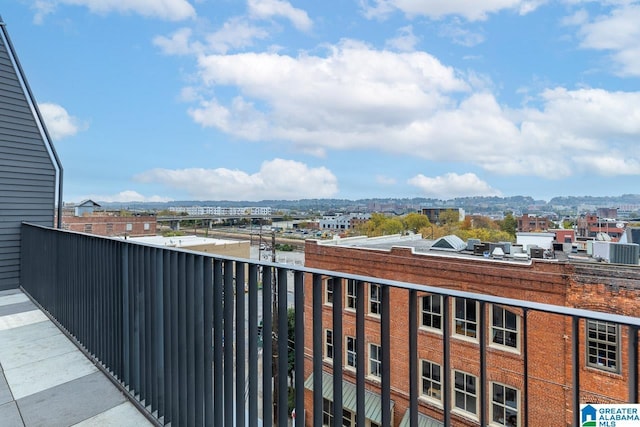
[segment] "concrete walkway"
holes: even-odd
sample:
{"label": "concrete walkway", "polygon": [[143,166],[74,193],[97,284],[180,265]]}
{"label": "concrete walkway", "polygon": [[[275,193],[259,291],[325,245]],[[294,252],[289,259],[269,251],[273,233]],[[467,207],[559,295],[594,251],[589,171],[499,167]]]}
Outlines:
{"label": "concrete walkway", "polygon": [[29,299],[21,290],[0,291],[0,425],[7,427],[123,426],[148,426],[152,425],[126,398]]}

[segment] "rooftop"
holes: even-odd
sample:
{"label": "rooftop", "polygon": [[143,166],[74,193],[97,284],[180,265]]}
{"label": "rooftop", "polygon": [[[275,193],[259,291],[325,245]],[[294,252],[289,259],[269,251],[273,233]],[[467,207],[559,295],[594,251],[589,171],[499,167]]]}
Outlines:
{"label": "rooftop", "polygon": [[133,426],[152,425],[125,396],[49,319],[22,291],[17,289],[0,292],[0,424],[8,426]]}

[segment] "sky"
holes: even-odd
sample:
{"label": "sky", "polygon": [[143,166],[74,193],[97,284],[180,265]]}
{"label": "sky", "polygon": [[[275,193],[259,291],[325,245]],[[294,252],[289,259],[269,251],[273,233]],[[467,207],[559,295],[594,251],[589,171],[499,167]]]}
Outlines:
{"label": "sky", "polygon": [[88,198],[108,202],[195,200],[205,201],[331,198],[450,198],[470,196],[529,196],[546,201],[555,196],[611,196],[640,193],[640,0],[300,0],[13,0],[2,3],[0,11],[64,168],[64,201],[74,203]]}

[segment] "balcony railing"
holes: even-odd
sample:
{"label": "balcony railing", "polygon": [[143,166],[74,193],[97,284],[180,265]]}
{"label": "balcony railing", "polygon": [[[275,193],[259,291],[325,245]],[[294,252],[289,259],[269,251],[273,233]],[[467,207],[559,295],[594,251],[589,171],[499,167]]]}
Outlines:
{"label": "balcony railing", "polygon": [[[313,384],[323,384],[323,376],[330,373],[333,390],[332,419],[343,420],[344,341],[334,339],[332,370],[325,369],[323,336],[324,284],[332,278],[333,295],[343,295],[344,280],[353,280],[357,296],[365,296],[365,282],[380,285],[380,382],[380,425],[392,425],[390,317],[406,316],[408,327],[407,360],[393,360],[408,365],[408,425],[418,426],[419,409],[418,336],[418,296],[425,292],[442,296],[444,308],[452,298],[464,298],[479,302],[477,327],[481,386],[486,383],[487,362],[485,305],[494,304],[522,309],[523,398],[519,425],[529,425],[527,320],[530,313],[549,313],[566,317],[571,323],[571,389],[574,426],[579,424],[581,350],[579,340],[579,323],[583,319],[612,322],[629,328],[626,355],[628,370],[628,402],[638,402],[638,318],[628,317],[341,273],[197,253],[177,249],[156,247],[25,224],[22,229],[21,286],[117,385],[129,394],[146,414],[160,424],[176,426],[219,426],[288,424],[288,354],[293,351],[296,425],[323,425],[323,387],[313,386],[312,405],[305,406],[305,359],[312,372]],[[356,356],[355,388],[357,425],[365,426],[365,298],[356,298],[355,322]],[[442,425],[452,426],[452,382],[449,363],[451,350],[449,310],[442,310],[442,349],[444,356],[442,383]],[[333,298],[331,325],[334,337],[342,337],[345,317],[342,298]],[[390,289],[403,289],[407,298],[407,313],[390,313]],[[479,395],[478,424],[487,426],[489,418],[486,392]],[[295,313],[295,338],[292,344],[287,338],[287,306],[293,306]],[[305,316],[305,290],[311,311]],[[274,353],[280,355],[272,365]]]}

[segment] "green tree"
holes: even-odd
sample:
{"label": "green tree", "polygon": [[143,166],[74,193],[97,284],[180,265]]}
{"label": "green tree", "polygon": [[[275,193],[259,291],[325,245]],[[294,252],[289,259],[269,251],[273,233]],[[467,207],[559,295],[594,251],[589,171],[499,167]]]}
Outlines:
{"label": "green tree", "polygon": [[429,220],[427,216],[417,213],[409,213],[403,218],[403,222],[405,229],[413,232],[418,233],[422,229],[431,225]]}
{"label": "green tree", "polygon": [[516,234],[517,226],[517,221],[512,212],[507,212],[504,217],[504,218],[500,223],[500,229],[504,232],[508,233],[512,237],[510,238],[515,238]]}
{"label": "green tree", "polygon": [[448,209],[439,213],[438,222],[442,225],[452,225],[460,222],[460,217],[458,209]]}

